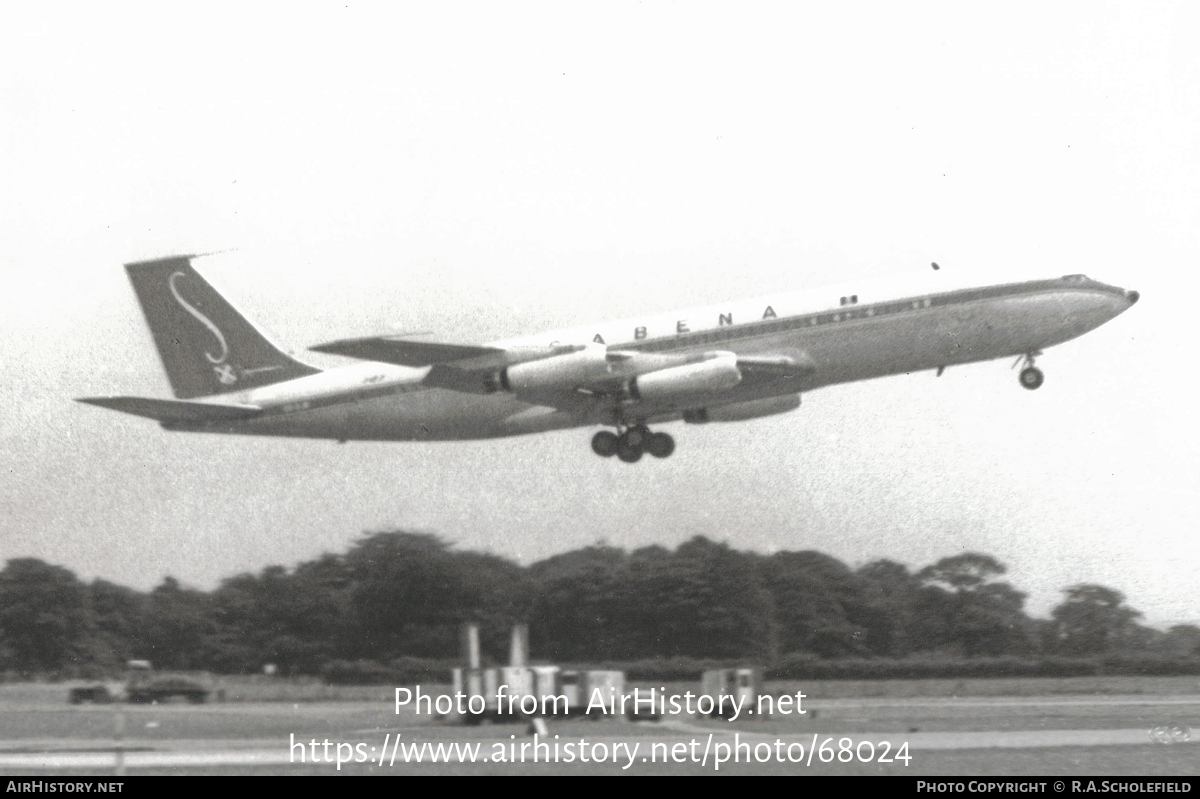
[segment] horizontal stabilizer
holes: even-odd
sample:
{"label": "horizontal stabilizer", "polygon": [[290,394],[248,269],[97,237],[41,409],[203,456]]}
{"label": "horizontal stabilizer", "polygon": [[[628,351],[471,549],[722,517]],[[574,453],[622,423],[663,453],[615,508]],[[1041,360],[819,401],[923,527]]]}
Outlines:
{"label": "horizontal stabilizer", "polygon": [[226,404],[119,396],[111,397],[80,398],[76,401],[153,419],[163,422],[184,423],[197,423],[225,421],[247,418],[257,414],[262,410],[258,407],[250,405]]}
{"label": "horizontal stabilizer", "polygon": [[366,360],[415,367],[454,362],[482,356],[500,355],[504,350],[492,347],[415,341],[395,338],[375,336],[362,338],[340,340],[310,347],[315,351],[341,355]]}

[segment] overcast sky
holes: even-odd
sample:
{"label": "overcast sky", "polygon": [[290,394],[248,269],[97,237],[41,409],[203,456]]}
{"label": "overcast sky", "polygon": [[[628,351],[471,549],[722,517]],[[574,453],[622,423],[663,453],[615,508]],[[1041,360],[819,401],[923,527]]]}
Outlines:
{"label": "overcast sky", "polygon": [[[618,546],[673,545],[699,533],[754,551],[818,549],[855,565],[886,556],[916,567],[970,549],[1000,558],[1036,616],[1046,614],[1069,584],[1094,581],[1122,590],[1151,624],[1200,623],[1196,326],[1200,240],[1200,4],[1198,3],[548,3],[8,4],[0,31],[0,436],[7,466],[0,487],[0,558],[35,556],[92,576],[149,589],[168,574],[205,589],[236,573],[343,551],[365,531],[393,527],[434,531],[462,546],[529,561],[603,540]],[[1143,292],[1138,306],[1096,331],[1044,354],[1044,388],[1025,392],[1005,361],[816,390],[795,414],[736,425],[672,426],[677,454],[633,466],[592,455],[584,429],[493,442],[344,444],[167,433],[152,422],[70,402],[72,396],[170,394],[121,263],[171,253],[229,251],[197,265],[238,306],[294,351],[331,339],[396,330],[435,330],[444,341],[481,341],[610,318],[925,269],[1053,275],[1079,272]]]}

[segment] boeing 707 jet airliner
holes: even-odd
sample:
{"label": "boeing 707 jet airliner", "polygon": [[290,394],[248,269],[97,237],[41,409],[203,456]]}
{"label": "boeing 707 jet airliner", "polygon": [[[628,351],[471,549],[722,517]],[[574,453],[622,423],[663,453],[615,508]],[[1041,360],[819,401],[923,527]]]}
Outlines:
{"label": "boeing 707 jet airliner", "polygon": [[361,362],[324,371],[287,355],[237,311],[192,267],[192,255],[126,265],[176,400],[124,396],[84,398],[82,402],[154,419],[167,430],[353,440],[455,440],[506,437],[574,427],[605,426],[590,442],[596,454],[635,463],[646,453],[664,459],[675,450],[673,437],[648,426],[679,420],[694,423],[739,421],[795,410],[804,392],[831,385],[1005,357],[1021,358],[1020,386],[1037,390],[1045,378],[1034,362],[1043,349],[1077,337],[1118,316],[1138,300],[1138,293],[1076,275],[987,286],[956,285],[944,272],[929,272],[925,278],[789,294],[485,343],[444,343],[388,335],[333,341],[311,349],[357,359]]}

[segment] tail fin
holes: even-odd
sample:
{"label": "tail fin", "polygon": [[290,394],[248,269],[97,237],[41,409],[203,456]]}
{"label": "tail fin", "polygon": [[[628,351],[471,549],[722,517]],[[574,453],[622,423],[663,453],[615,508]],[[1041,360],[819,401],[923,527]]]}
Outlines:
{"label": "tail fin", "polygon": [[296,360],[281,351],[235,309],[191,266],[192,255],[127,264],[126,269],[144,313],[175,396],[182,399],[239,391],[315,374],[321,370]]}

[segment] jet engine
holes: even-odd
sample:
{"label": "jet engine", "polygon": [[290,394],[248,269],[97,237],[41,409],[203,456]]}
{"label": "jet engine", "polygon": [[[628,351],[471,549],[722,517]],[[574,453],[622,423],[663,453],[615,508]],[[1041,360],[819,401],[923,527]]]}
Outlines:
{"label": "jet engine", "polygon": [[554,389],[572,385],[580,385],[609,377],[612,372],[612,364],[608,361],[606,346],[586,346],[578,351],[509,366],[501,371],[497,382],[501,388],[515,393],[530,392],[546,389]]}
{"label": "jet engine", "polygon": [[733,353],[720,353],[699,362],[657,370],[639,375],[629,381],[627,390],[630,398],[644,401],[667,400],[680,396],[723,391],[734,387],[743,379],[737,365],[737,356]]}

